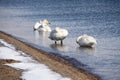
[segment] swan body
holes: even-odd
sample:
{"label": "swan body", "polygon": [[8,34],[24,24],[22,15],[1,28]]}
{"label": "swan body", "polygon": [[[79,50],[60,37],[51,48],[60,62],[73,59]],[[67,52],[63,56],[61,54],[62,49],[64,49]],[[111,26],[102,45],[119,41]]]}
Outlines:
{"label": "swan body", "polygon": [[94,40],[96,39],[91,36],[86,35],[88,34],[84,34],[80,36],[76,39],[76,41],[80,46],[87,47],[91,47],[95,44],[97,44],[96,40]]}
{"label": "swan body", "polygon": [[62,41],[67,37],[68,33],[68,31],[67,30],[62,28],[57,27],[53,30],[52,30],[49,37],[50,39],[55,41],[55,45],[57,42],[57,41],[61,41],[61,45],[62,43]]}
{"label": "swan body", "polygon": [[46,31],[50,32],[51,30],[51,28],[49,26],[50,22],[49,21],[45,19],[45,20],[37,22],[36,23],[34,27],[33,26],[34,30],[45,31]]}

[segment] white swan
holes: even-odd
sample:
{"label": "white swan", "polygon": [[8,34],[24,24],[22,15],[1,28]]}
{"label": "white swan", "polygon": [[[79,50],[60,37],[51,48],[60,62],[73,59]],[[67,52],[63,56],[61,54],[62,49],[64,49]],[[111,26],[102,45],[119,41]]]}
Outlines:
{"label": "white swan", "polygon": [[97,44],[96,40],[91,36],[86,35],[88,34],[84,34],[80,36],[76,39],[76,41],[80,46],[87,47],[93,47],[94,44]]}
{"label": "white swan", "polygon": [[46,31],[49,31],[50,33],[51,29],[49,26],[50,22],[46,19],[42,21],[40,20],[38,23],[37,21],[34,27],[33,26],[34,30]]}
{"label": "white swan", "polygon": [[67,30],[62,28],[57,27],[53,30],[52,30],[49,37],[50,39],[55,41],[55,45],[57,42],[57,41],[61,41],[61,44],[63,44],[63,40],[67,37],[68,33],[68,31]]}

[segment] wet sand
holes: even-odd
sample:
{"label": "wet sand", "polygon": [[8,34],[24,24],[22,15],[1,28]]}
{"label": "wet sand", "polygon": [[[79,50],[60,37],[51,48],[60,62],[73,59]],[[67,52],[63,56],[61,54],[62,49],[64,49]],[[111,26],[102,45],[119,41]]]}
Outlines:
{"label": "wet sand", "polygon": [[24,80],[20,78],[20,76],[22,72],[22,70],[18,70],[13,68],[3,64],[10,63],[18,62],[11,59],[0,59],[0,80]]}
{"label": "wet sand", "polygon": [[72,65],[63,59],[53,54],[49,54],[49,53],[36,48],[29,44],[22,42],[24,41],[19,40],[12,36],[3,32],[0,32],[0,38],[4,39],[8,42],[13,44],[17,46],[19,50],[21,50],[26,53],[30,55],[36,59],[38,61],[44,64],[45,64],[54,71],[55,71],[63,75],[64,76],[72,78],[72,80],[100,80],[100,79],[99,77],[88,72],[82,69],[78,69],[73,65]]}

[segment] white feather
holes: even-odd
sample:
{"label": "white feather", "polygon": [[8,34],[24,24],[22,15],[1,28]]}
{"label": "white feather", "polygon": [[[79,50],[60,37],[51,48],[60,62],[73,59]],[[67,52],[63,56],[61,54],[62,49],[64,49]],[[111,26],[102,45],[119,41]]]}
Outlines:
{"label": "white feather", "polygon": [[61,29],[63,28],[56,27],[55,29],[51,31],[49,38],[52,40],[57,41],[62,40],[66,38],[68,34],[68,31],[65,29]]}
{"label": "white feather", "polygon": [[45,19],[45,20],[38,22],[36,22],[35,26],[33,28],[36,30],[42,31],[46,31],[50,32],[51,31],[51,27],[50,29],[49,24],[50,24],[48,20]]}
{"label": "white feather", "polygon": [[80,36],[76,39],[76,42],[81,46],[86,46],[91,47],[95,44],[97,44],[96,40],[94,40],[96,39],[91,36],[86,35],[88,34],[84,34]]}

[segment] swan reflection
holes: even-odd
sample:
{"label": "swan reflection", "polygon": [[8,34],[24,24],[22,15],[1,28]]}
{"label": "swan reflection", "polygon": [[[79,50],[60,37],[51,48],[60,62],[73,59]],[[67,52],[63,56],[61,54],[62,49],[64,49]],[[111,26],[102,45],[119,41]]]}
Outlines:
{"label": "swan reflection", "polygon": [[82,52],[89,52],[87,53],[91,52],[95,52],[95,48],[93,47],[77,47],[77,51]]}
{"label": "swan reflection", "polygon": [[45,44],[46,43],[46,39],[48,39],[49,32],[48,34],[48,32],[40,31],[36,31],[38,30],[34,31],[35,36],[35,40],[38,44],[39,43]]}
{"label": "swan reflection", "polygon": [[68,46],[59,44],[52,44],[50,45],[51,47],[52,48],[59,51],[68,51]]}

